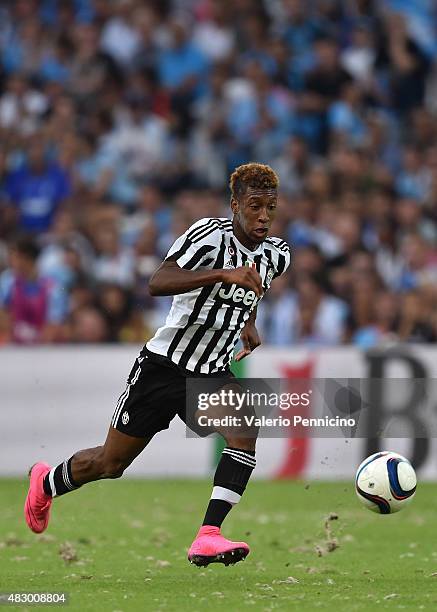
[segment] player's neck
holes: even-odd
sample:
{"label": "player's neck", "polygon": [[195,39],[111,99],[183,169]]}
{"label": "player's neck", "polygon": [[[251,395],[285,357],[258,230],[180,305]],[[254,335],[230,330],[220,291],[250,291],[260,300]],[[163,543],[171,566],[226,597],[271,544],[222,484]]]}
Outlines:
{"label": "player's neck", "polygon": [[232,222],[233,226],[233,231],[234,235],[241,244],[246,248],[252,251],[254,251],[258,248],[259,244],[251,241],[241,227],[237,219],[234,217]]}

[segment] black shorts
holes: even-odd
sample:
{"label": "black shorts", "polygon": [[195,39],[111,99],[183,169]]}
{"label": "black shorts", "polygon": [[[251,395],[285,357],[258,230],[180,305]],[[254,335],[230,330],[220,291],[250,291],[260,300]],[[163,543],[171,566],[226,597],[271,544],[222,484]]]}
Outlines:
{"label": "black shorts", "polygon": [[[180,369],[168,359],[155,354],[143,348],[129,375],[126,388],[119,399],[110,424],[119,431],[128,435],[141,438],[150,438],[158,432],[168,428],[171,421],[177,415],[196,433],[202,436],[209,435],[213,430],[196,427],[193,416],[187,413],[186,390],[186,384],[188,376],[199,378],[203,375],[194,375]],[[229,371],[217,374],[207,375],[208,379],[216,382],[218,389],[235,380],[235,376]]]}

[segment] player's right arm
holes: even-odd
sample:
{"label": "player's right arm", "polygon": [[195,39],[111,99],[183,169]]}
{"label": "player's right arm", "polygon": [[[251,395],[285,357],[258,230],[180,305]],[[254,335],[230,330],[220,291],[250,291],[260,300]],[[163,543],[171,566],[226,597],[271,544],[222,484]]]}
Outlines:
{"label": "player's right arm", "polygon": [[263,292],[261,278],[257,271],[249,267],[243,267],[232,269],[211,268],[211,264],[217,260],[222,241],[222,233],[217,219],[202,219],[193,225],[181,236],[177,239],[170,249],[165,260],[152,276],[149,282],[149,288],[151,295],[158,296],[182,294],[193,290],[218,283],[235,284],[253,290],[259,298]]}
{"label": "player's right arm", "polygon": [[209,269],[187,270],[180,267],[176,261],[168,259],[161,264],[149,281],[149,291],[152,296],[162,296],[175,295],[189,292],[189,291],[218,283],[234,284],[253,290],[259,298],[263,293],[261,277],[257,271],[248,267],[240,267],[232,270],[224,269]]}

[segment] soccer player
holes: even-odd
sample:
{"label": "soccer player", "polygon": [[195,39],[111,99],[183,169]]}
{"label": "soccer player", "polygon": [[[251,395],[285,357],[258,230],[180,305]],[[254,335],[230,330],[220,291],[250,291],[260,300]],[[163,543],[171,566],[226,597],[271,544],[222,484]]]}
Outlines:
{"label": "soccer player", "polygon": [[[175,241],[164,261],[149,281],[151,295],[174,295],[173,302],[165,324],[143,348],[129,375],[126,388],[118,400],[105,443],[101,446],[80,451],[54,468],[40,461],[31,468],[29,489],[25,504],[25,516],[28,526],[36,533],[42,533],[47,527],[53,498],[70,492],[89,482],[104,478],[118,478],[145,447],[156,433],[167,428],[176,414],[187,423],[186,386],[188,377],[208,377],[222,388],[235,381],[229,369],[236,343],[241,338],[243,347],[234,358],[241,360],[261,343],[255,326],[256,305],[268,289],[272,280],[286,270],[290,261],[290,249],[282,239],[267,236],[275,215],[278,198],[278,177],[269,166],[250,162],[235,169],[230,179],[232,220],[224,218],[205,218],[197,222]],[[235,428],[226,431],[216,428],[225,437],[226,445],[215,473],[213,489],[202,525],[188,552],[188,559],[198,565],[207,565],[212,562],[234,563],[245,558],[250,550],[246,543],[227,540],[221,535],[220,528],[229,511],[240,500],[255,466],[256,435],[244,435]]]}

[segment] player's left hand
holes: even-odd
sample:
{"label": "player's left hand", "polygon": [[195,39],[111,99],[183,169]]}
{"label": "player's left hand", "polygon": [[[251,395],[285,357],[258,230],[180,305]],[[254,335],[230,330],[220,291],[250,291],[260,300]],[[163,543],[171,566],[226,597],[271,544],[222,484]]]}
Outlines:
{"label": "player's left hand", "polygon": [[243,344],[243,349],[238,352],[235,357],[235,361],[239,361],[250,354],[251,352],[261,344],[261,341],[257,330],[255,324],[249,323],[245,325],[242,331],[240,338]]}

